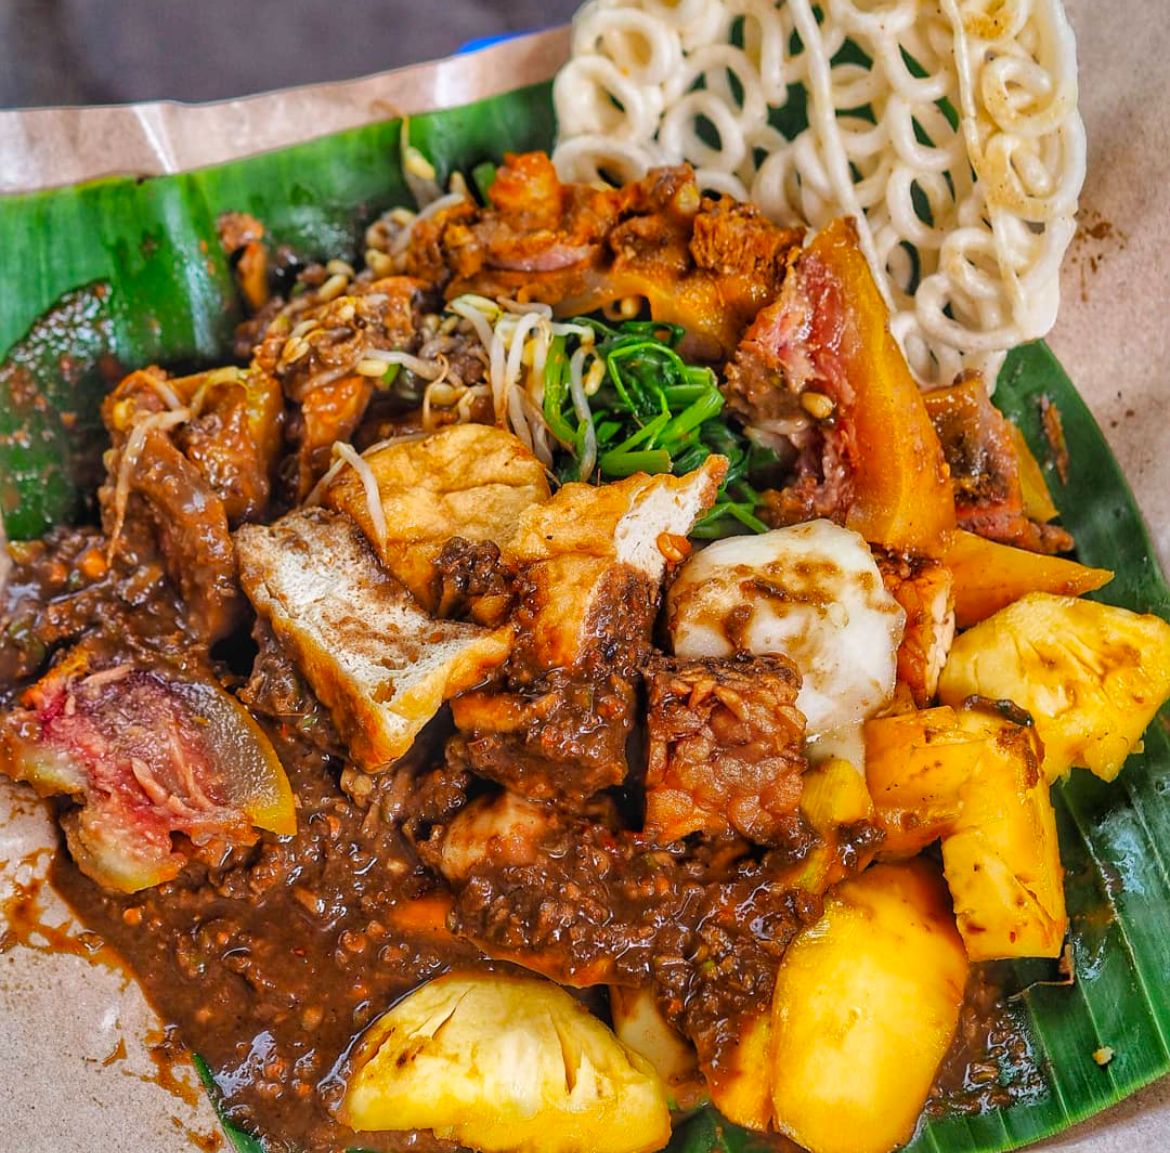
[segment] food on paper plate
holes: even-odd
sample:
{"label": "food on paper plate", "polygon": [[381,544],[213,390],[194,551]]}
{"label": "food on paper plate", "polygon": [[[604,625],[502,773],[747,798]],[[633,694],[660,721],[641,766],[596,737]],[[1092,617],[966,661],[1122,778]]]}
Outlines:
{"label": "food on paper plate", "polygon": [[[56,527],[42,542],[11,545],[12,572],[0,584],[0,771],[53,797],[66,845],[55,878],[85,921],[120,950],[166,1018],[206,1063],[223,1117],[270,1149],[441,1149],[653,1153],[709,1117],[822,1153],[885,1153],[911,1140],[922,1116],[1009,1102],[1032,1056],[992,961],[1061,958],[1070,928],[1052,783],[1078,765],[1113,780],[1170,693],[1170,627],[1159,618],[1077,598],[1113,576],[1075,561],[1039,464],[987,394],[1004,350],[1048,326],[1081,165],[1066,27],[1051,3],[1021,5],[1011,28],[954,4],[932,14],[900,1],[881,20],[787,0],[779,6],[593,1],[577,19],[574,57],[555,84],[562,132],[557,152],[509,155],[476,197],[461,177],[443,195],[421,154],[405,157],[421,210],[393,209],[368,229],[366,262],[306,266],[292,287],[250,221],[236,272],[251,314],[237,332],[237,365],[176,377],[155,366],[131,372],[106,398],[101,526]],[[808,125],[776,129],[792,83],[808,89]],[[1030,103],[998,99],[995,78],[1023,85]]]}

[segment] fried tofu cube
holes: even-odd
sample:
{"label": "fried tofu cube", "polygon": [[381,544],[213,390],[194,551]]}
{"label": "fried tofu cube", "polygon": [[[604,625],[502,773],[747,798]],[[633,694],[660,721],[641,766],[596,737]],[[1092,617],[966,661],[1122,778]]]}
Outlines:
{"label": "fried tofu cube", "polygon": [[711,457],[702,467],[682,477],[637,475],[609,485],[565,484],[550,501],[526,509],[508,554],[517,574],[516,645],[505,672],[505,686],[466,695],[454,704],[455,723],[467,738],[466,749],[471,769],[529,796],[579,803],[601,789],[622,783],[628,771],[626,747],[634,722],[636,678],[648,656],[661,583],[669,560],[687,555],[686,533],[714,500],[727,465],[723,457]]}
{"label": "fried tofu cube", "polygon": [[370,772],[381,769],[403,756],[446,699],[481,682],[507,658],[511,645],[511,629],[488,630],[468,623],[433,620],[398,581],[384,571],[356,525],[349,518],[320,509],[296,512],[269,526],[247,525],[236,534],[241,584],[258,613],[266,619],[317,696],[330,711],[355,763]]}
{"label": "fried tofu cube", "polygon": [[362,478],[355,469],[343,469],[324,494],[324,505],[347,514],[359,525],[385,567],[429,613],[436,614],[442,602],[442,580],[436,564],[444,547],[453,537],[473,542],[493,542],[503,551],[516,534],[522,512],[549,499],[550,491],[544,466],[513,434],[490,425],[453,425],[422,438],[392,442],[362,458],[376,482],[385,532],[376,523]]}
{"label": "fried tofu cube", "polygon": [[683,476],[640,474],[600,487],[574,483],[564,485],[549,502],[528,508],[523,514],[509,554],[522,569],[523,592],[520,612],[528,633],[532,663],[544,669],[569,668],[579,664],[597,638],[610,642],[618,615],[632,608],[647,639],[657,605],[657,595],[670,556],[681,560],[689,550],[685,538],[697,519],[713,504],[728,465],[724,457],[712,456],[699,468]]}

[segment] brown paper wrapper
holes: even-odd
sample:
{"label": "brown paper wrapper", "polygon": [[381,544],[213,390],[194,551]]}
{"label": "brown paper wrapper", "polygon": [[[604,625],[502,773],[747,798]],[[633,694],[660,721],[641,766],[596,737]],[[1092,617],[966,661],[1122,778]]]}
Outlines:
{"label": "brown paper wrapper", "polygon": [[228,101],[197,105],[163,101],[121,106],[0,111],[0,193],[24,192],[70,184],[110,175],[158,176],[222,163],[377,121],[470,103],[501,92],[549,79],[568,52],[568,28],[517,38],[477,52],[403,68],[347,82],[300,87]]}
{"label": "brown paper wrapper", "polygon": [[[1080,43],[1080,104],[1089,135],[1089,171],[1082,199],[1081,228],[1065,262],[1062,313],[1049,341],[1099,420],[1143,507],[1164,567],[1170,559],[1170,444],[1166,376],[1170,368],[1170,330],[1165,305],[1170,283],[1170,118],[1164,78],[1170,62],[1170,25],[1163,18],[1163,0],[1132,0],[1123,7],[1086,0],[1065,0]],[[0,936],[0,1068],[5,1070],[0,1106],[0,1147],[32,1153],[84,1150],[149,1150],[153,1153],[184,1153],[208,1147],[218,1123],[202,1093],[185,1100],[159,1085],[157,1056],[149,1048],[158,1023],[135,985],[117,970],[74,955],[5,946]],[[204,106],[155,103],[128,107],[0,112],[0,192],[29,191],[111,174],[163,174],[225,161],[388,117],[462,104],[549,77],[567,51],[567,31],[559,30],[458,57],[340,84],[313,86]],[[69,917],[50,890],[38,887],[54,837],[44,811],[24,793],[0,780],[0,903],[32,892],[43,920],[60,923]],[[1164,1082],[1043,1147],[1062,1153],[1119,1153],[1170,1148],[1170,1082]],[[176,1072],[194,1088],[194,1073]]]}

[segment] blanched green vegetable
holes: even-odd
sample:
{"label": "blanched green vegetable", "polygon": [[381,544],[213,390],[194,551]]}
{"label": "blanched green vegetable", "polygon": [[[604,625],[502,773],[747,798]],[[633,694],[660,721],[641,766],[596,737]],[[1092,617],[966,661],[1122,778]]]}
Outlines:
{"label": "blanched green vegetable", "polygon": [[[687,364],[677,351],[685,332],[679,326],[647,321],[625,321],[614,327],[587,316],[569,322],[587,331],[555,336],[545,363],[543,416],[565,453],[558,469],[563,480],[580,478],[588,424],[594,431],[598,480],[615,480],[639,472],[685,474],[715,453],[728,457],[729,469],[715,505],[691,534],[709,539],[743,531],[764,531],[766,527],[755,514],[761,498],[748,480],[751,469],[774,461],[773,455],[752,445],[723,415],[724,400],[711,367]],[[581,398],[573,398],[574,355],[580,361],[587,352],[590,369],[577,368],[589,413],[582,412]]]}

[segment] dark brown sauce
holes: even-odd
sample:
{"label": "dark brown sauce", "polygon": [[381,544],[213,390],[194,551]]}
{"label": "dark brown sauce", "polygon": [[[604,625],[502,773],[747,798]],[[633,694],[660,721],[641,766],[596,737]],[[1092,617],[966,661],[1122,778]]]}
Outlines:
{"label": "dark brown sauce", "polygon": [[[191,1052],[202,1055],[215,1075],[226,1115],[244,1129],[266,1135],[269,1150],[338,1151],[356,1146],[377,1151],[453,1149],[426,1133],[354,1134],[331,1115],[344,1089],[348,1053],[366,1025],[415,985],[450,966],[480,959],[477,952],[400,914],[428,884],[411,848],[375,802],[363,809],[344,795],[337,784],[335,763],[303,739],[295,723],[270,727],[300,803],[298,836],[284,843],[267,838],[258,849],[212,873],[197,866],[174,883],[131,896],[107,894],[78,872],[64,851],[55,855],[49,876],[88,930],[45,924],[41,878],[20,886],[2,906],[9,944],[71,953],[115,967],[122,957],[169,1028],[147,1040],[157,1073],[149,1078],[191,1105],[196,1097],[186,1063]],[[940,1073],[927,1113],[982,1112],[1043,1090],[1024,1036],[1020,1008],[1004,1004],[997,971],[985,968],[971,984],[956,1041]],[[195,1147],[216,1149],[211,1137],[186,1131]],[[43,873],[45,849],[26,862]],[[103,1062],[113,1065],[126,1054],[123,1045]]]}
{"label": "dark brown sauce", "polygon": [[192,1108],[197,1106],[201,1097],[201,1088],[192,1075],[189,1052],[181,1040],[178,1026],[168,1025],[162,1028],[150,1030],[145,1037],[146,1051],[154,1067],[154,1073],[147,1075],[134,1074],[142,1081],[156,1084]]}
{"label": "dark brown sauce", "polygon": [[190,1085],[174,1075],[177,1064],[193,1051],[205,1058],[219,1086],[226,1115],[243,1129],[268,1135],[267,1148],[319,1151],[361,1147],[374,1150],[451,1149],[425,1134],[354,1134],[331,1116],[343,1091],[347,1054],[360,1031],[413,986],[455,964],[475,958],[474,949],[395,928],[397,904],[420,890],[417,866],[407,845],[375,810],[362,810],[342,795],[326,758],[300,747],[294,754],[287,746],[281,750],[301,804],[299,834],[289,842],[266,841],[253,856],[212,876],[199,869],[166,886],[131,896],[107,894],[79,873],[64,852],[53,861],[52,881],[85,923],[94,927],[125,959],[163,1019],[179,1026],[152,1048],[161,1083],[189,1102]]}
{"label": "dark brown sauce", "polygon": [[200,1133],[192,1129],[179,1118],[172,1114],[170,1121],[173,1127],[183,1135],[185,1139],[191,1143],[193,1147],[205,1153],[213,1153],[224,1148],[225,1140],[223,1133],[217,1129],[207,1133]]}
{"label": "dark brown sauce", "polygon": [[993,963],[973,966],[954,1041],[938,1073],[926,1110],[927,1118],[959,1114],[981,1114],[1040,1097],[1047,1089],[1028,1038],[1026,1008],[1017,1000],[1012,1000],[1009,991],[1016,983],[1008,965]]}
{"label": "dark brown sauce", "polygon": [[18,945],[35,951],[79,956],[95,964],[102,964],[126,976],[120,960],[99,934],[88,928],[81,928],[69,922],[53,922],[46,919],[46,910],[43,903],[43,893],[48,880],[45,874],[45,860],[54,853],[50,848],[36,850],[22,858],[13,873],[28,871],[32,878],[26,882],[10,881],[11,892],[0,902],[0,954]]}
{"label": "dark brown sauce", "polygon": [[[256,846],[235,850],[214,868],[195,862],[175,881],[134,895],[109,894],[81,875],[64,852],[51,863],[51,879],[88,929],[45,923],[42,879],[17,887],[0,907],[6,926],[0,945],[70,953],[113,966],[123,959],[168,1028],[150,1043],[156,1082],[189,1104],[196,1099],[184,1062],[190,1053],[202,1055],[214,1075],[226,1116],[243,1128],[265,1136],[268,1150],[325,1153],[357,1146],[377,1151],[453,1149],[425,1133],[356,1134],[335,1120],[355,1040],[370,1023],[412,988],[453,966],[485,963],[477,949],[409,913],[435,883],[395,821],[393,781],[376,780],[366,805],[351,801],[338,786],[338,762],[312,740],[314,714],[284,698],[284,684],[260,671],[260,709],[289,719],[267,725],[298,800],[298,833],[284,840],[266,835]],[[184,658],[201,668],[205,655],[184,643],[177,609],[154,575],[138,589],[116,589],[113,575],[72,591],[62,556],[82,555],[93,540],[80,532],[52,549],[37,548],[6,596],[11,608],[51,607],[0,651],[0,703],[18,681],[35,674],[49,649],[101,625],[89,644]],[[981,1110],[1001,1104],[1019,1071],[1029,1054],[1008,1008],[1001,1018],[991,986],[976,983],[931,1108]],[[742,978],[746,966],[735,962],[735,937],[726,932],[730,975]],[[711,999],[711,1019],[728,1023],[726,995]],[[198,1147],[217,1148],[217,1140],[187,1132]],[[614,904],[600,910],[612,920]],[[1004,1075],[989,1076],[990,1062]]]}

